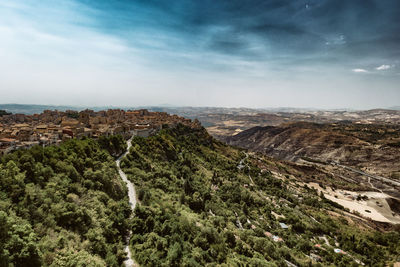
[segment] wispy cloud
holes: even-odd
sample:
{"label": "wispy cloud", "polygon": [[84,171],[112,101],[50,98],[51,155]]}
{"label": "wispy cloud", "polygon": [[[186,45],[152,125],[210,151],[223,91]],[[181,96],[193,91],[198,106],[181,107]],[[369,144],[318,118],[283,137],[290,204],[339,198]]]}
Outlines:
{"label": "wispy cloud", "polygon": [[[114,1],[52,0],[30,1],[22,0],[0,1],[0,88],[1,102],[19,102],[26,98],[35,103],[83,104],[146,105],[164,103],[194,105],[246,105],[253,106],[278,105],[310,106],[317,105],[362,106],[397,104],[399,97],[397,67],[400,53],[397,20],[400,1],[359,0],[355,1],[342,0],[330,1],[312,0],[304,1],[282,0],[249,0],[201,1],[191,0],[159,1],[124,0]],[[367,101],[360,101],[360,87],[369,92],[378,92],[376,97],[368,97]],[[349,96],[345,105],[343,95]],[[379,79],[368,79],[376,74]],[[369,24],[363,23],[367,17]],[[325,97],[328,92],[333,97]]]}
{"label": "wispy cloud", "polygon": [[369,71],[365,69],[357,68],[356,69],[352,69],[353,72],[358,73],[368,73]]}
{"label": "wispy cloud", "polygon": [[389,65],[386,65],[384,64],[378,67],[376,67],[376,70],[387,70],[391,68],[393,66]]}

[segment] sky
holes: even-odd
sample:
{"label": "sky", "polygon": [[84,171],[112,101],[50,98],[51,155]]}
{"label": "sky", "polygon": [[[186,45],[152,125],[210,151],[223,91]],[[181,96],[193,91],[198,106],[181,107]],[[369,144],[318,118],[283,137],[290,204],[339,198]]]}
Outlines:
{"label": "sky", "polygon": [[113,0],[1,0],[0,5],[0,103],[16,103],[91,106],[144,106],[155,105],[249,107],[259,108],[274,107],[341,108],[365,109],[383,107],[400,106],[400,0],[225,0]]}

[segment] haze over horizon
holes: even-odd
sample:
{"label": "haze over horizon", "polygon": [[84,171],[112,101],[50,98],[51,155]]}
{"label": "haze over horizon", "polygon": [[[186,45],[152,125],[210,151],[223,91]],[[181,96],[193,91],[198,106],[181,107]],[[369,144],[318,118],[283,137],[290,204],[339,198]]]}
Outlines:
{"label": "haze over horizon", "polygon": [[344,108],[360,109],[383,108],[400,105],[400,2],[393,0],[324,0],[292,1],[288,0],[214,1],[179,0],[171,2],[151,0],[89,1],[85,0],[35,1],[14,0],[0,2],[0,83],[1,103],[24,103],[58,105],[101,106],[156,106],[160,103],[168,103],[174,106],[213,106],[262,108],[277,107],[321,108],[325,109]]}
{"label": "haze over horizon", "polygon": [[3,109],[13,113],[24,113],[28,112],[30,114],[41,112],[46,109],[54,110],[55,109],[61,111],[69,109],[78,110],[92,109],[96,110],[115,109],[122,109],[126,110],[133,109],[150,109],[152,110],[161,108],[168,109],[183,109],[187,108],[192,109],[243,109],[273,111],[279,111],[284,112],[293,110],[294,112],[299,111],[344,111],[355,112],[379,109],[388,110],[400,110],[400,106],[378,107],[362,109],[351,108],[345,107],[329,108],[307,107],[286,106],[268,107],[259,107],[237,106],[205,106],[197,105],[199,106],[183,105],[157,104],[153,105],[88,105],[60,104],[47,104],[39,103],[41,104],[21,103],[0,103],[0,109]]}

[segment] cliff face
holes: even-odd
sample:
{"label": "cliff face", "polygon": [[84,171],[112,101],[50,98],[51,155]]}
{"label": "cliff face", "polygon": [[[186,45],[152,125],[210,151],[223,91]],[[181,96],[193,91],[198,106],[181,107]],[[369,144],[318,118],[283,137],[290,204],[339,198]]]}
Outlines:
{"label": "cliff face", "polygon": [[399,148],[393,145],[400,136],[397,130],[380,129],[388,126],[375,126],[347,124],[318,124],[301,122],[278,126],[254,127],[238,134],[227,138],[227,143],[236,146],[263,153],[276,158],[293,161],[297,161],[303,158],[309,158],[326,162],[332,161],[339,162],[346,165],[355,166],[374,173],[389,176],[394,176],[398,175],[399,167],[396,163],[400,161],[400,152]]}

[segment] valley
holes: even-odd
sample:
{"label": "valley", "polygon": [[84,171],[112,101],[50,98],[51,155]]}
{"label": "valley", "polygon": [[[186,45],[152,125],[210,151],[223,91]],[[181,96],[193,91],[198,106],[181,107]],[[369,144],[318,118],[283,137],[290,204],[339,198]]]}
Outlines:
{"label": "valley", "polygon": [[246,148],[256,152],[260,152],[276,158],[296,162],[306,162],[316,164],[320,167],[324,167],[328,170],[343,174],[351,178],[367,180],[368,177],[375,182],[399,187],[400,169],[398,163],[400,159],[400,149],[397,145],[400,140],[400,125],[366,125],[347,123],[321,124],[302,122],[295,122],[277,126],[255,127],[235,135],[225,138],[228,144]]}
{"label": "valley", "polygon": [[228,144],[244,148],[254,152],[260,153],[279,160],[283,160],[298,169],[306,170],[311,175],[305,181],[310,184],[329,199],[347,208],[354,213],[376,221],[398,224],[400,216],[398,208],[400,196],[400,182],[399,178],[400,170],[400,150],[397,144],[400,139],[400,127],[396,124],[364,124],[340,121],[336,123],[326,123],[294,122],[281,124],[277,126],[254,127],[232,136],[227,136],[223,138]]}

